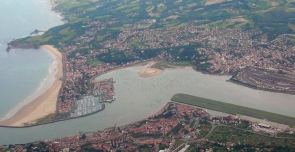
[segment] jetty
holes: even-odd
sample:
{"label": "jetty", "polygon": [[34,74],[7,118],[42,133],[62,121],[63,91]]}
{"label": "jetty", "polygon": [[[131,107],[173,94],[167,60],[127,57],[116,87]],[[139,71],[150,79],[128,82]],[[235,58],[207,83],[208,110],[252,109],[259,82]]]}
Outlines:
{"label": "jetty", "polygon": [[35,31],[34,29],[34,31],[29,34],[32,35],[33,35],[46,32],[46,31],[36,29]]}

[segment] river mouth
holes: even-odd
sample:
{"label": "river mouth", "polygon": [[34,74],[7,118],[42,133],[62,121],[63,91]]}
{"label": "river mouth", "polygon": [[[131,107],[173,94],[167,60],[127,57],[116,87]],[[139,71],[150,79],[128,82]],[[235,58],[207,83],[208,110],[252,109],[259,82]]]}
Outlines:
{"label": "river mouth", "polygon": [[0,138],[0,144],[25,143],[40,140],[52,139],[67,136],[71,136],[81,131],[86,132],[101,130],[110,127],[114,125],[121,126],[144,119],[156,113],[165,106],[167,102],[171,102],[172,96],[177,93],[182,93],[243,106],[294,117],[295,113],[294,109],[295,105],[294,99],[294,95],[290,95],[281,93],[275,93],[253,89],[225,81],[231,79],[231,76],[225,75],[221,76],[204,74],[200,72],[196,72],[192,67],[166,69],[158,76],[146,78],[142,78],[137,75],[137,72],[150,67],[150,63],[144,66],[140,65],[112,71],[108,73],[99,76],[94,80],[100,80],[113,78],[115,91],[117,99],[111,103],[105,103],[105,109],[98,113],[81,118],[58,122],[35,127],[11,129],[12,128],[0,128],[0,135],[11,138]]}

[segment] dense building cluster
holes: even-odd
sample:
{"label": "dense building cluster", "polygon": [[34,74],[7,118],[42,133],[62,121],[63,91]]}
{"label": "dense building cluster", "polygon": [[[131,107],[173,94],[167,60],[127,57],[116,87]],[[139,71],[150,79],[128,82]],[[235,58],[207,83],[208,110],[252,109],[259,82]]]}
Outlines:
{"label": "dense building cluster", "polygon": [[[262,68],[272,68],[281,70],[287,73],[294,73],[294,46],[294,39],[292,35],[283,35],[270,42],[267,41],[267,37],[254,37],[263,33],[261,31],[247,30],[242,29],[218,28],[204,29],[200,28],[196,22],[189,22],[188,25],[184,25],[179,27],[160,29],[149,29],[139,25],[149,26],[154,24],[157,20],[151,19],[149,20],[143,20],[136,23],[129,28],[121,28],[119,33],[110,37],[108,34],[104,35],[90,34],[94,33],[108,25],[115,23],[115,20],[111,20],[105,23],[100,22],[96,23],[92,22],[84,26],[91,29],[86,30],[85,34],[75,39],[75,43],[70,46],[66,46],[66,50],[68,49],[73,50],[89,48],[91,50],[87,55],[82,55],[87,61],[95,59],[95,56],[110,51],[124,51],[125,56],[128,58],[141,60],[137,53],[135,53],[138,49],[143,51],[153,49],[162,49],[158,51],[166,52],[166,60],[177,60],[178,56],[173,55],[169,52],[169,48],[177,47],[194,46],[200,56],[187,56],[186,58],[197,64],[211,64],[206,70],[213,73],[225,73],[234,72],[247,66],[254,66]],[[99,38],[100,49],[96,50],[90,44],[95,37]],[[81,61],[76,63],[81,65]]]}
{"label": "dense building cluster", "polygon": [[113,79],[111,78],[112,79],[108,79],[97,82],[94,83],[93,91],[93,95],[95,96],[99,96],[100,102],[111,102],[115,100],[114,86],[113,82],[114,83]]}
{"label": "dense building cluster", "polygon": [[[98,151],[141,151],[146,148],[150,151],[159,151],[166,152],[176,150],[186,150],[189,146],[188,144],[208,142],[212,143],[232,149],[233,146],[240,144],[240,141],[232,142],[223,142],[217,141],[207,138],[216,126],[226,126],[230,127],[247,129],[257,133],[264,133],[274,136],[279,132],[284,132],[284,130],[267,125],[259,123],[242,120],[237,116],[230,115],[228,116],[212,116],[204,110],[191,106],[174,103],[168,103],[160,112],[144,120],[123,126],[119,127],[114,126],[101,131],[85,133],[80,132],[73,136],[34,142],[26,144],[4,146],[0,146],[0,150],[9,150],[18,152],[29,151]],[[214,149],[214,146],[206,149]]]}
{"label": "dense building cluster", "polygon": [[[295,74],[294,67],[295,58],[294,49],[294,45],[295,41],[292,35],[282,35],[272,41],[267,41],[267,37],[254,37],[263,33],[259,31],[241,29],[219,28],[204,29],[199,27],[196,22],[191,22],[178,27],[159,29],[149,29],[148,27],[153,25],[158,21],[154,19],[148,19],[140,21],[122,28],[117,34],[107,33],[100,35],[99,31],[104,29],[117,22],[115,19],[104,22],[95,21],[89,22],[85,22],[82,28],[85,28],[84,34],[74,39],[74,43],[61,46],[64,51],[63,64],[64,62],[64,73],[63,84],[59,94],[57,109],[58,113],[64,114],[70,112],[73,108],[73,102],[80,99],[86,95],[92,95],[93,91],[90,84],[90,79],[109,70],[141,62],[146,60],[161,59],[172,61],[186,60],[199,69],[212,73],[217,73],[221,74],[234,73],[248,66],[270,69],[290,74]],[[173,52],[174,47],[178,53]],[[94,40],[97,47],[93,46]],[[153,49],[157,52],[151,53]],[[107,62],[103,64],[100,60]]]}

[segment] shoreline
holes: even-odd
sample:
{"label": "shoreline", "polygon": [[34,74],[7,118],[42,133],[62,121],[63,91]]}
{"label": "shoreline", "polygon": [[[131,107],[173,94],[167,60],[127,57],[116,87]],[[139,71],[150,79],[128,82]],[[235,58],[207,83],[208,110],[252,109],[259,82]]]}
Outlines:
{"label": "shoreline", "polygon": [[60,19],[65,25],[68,21],[67,20],[66,21],[62,13],[62,12],[59,11],[54,8],[59,4],[56,4],[55,0],[49,0],[49,2],[51,6],[51,11],[56,12],[54,13],[58,13],[58,16],[62,19]]}
{"label": "shoreline", "polygon": [[[150,60],[152,61],[145,61],[136,63],[132,65],[128,65],[123,67],[117,67],[113,69],[107,70],[99,73],[95,75],[89,79],[89,82],[92,83],[96,81],[95,79],[98,77],[103,75],[106,74],[117,71],[118,70],[125,69],[136,66],[140,65],[144,66],[149,65],[150,62],[156,62],[154,61]],[[143,64],[145,65],[142,65]]]}
{"label": "shoreline", "polygon": [[9,113],[13,116],[8,116],[4,117],[0,124],[0,125],[5,126],[24,126],[24,123],[32,123],[36,122],[36,120],[41,118],[49,114],[56,112],[56,106],[57,98],[62,82],[60,79],[63,75],[62,56],[60,52],[52,46],[47,45],[40,46],[54,57],[54,61],[49,67],[50,74],[46,78],[42,86],[28,98],[23,102],[11,112]]}

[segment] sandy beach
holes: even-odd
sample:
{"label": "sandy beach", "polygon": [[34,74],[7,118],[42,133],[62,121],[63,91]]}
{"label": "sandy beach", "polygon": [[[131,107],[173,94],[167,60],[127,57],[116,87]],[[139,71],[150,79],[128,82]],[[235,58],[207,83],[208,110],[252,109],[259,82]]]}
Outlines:
{"label": "sandy beach", "polygon": [[144,69],[137,73],[139,77],[144,78],[152,77],[162,74],[162,70],[157,69],[153,68],[148,68]]}
{"label": "sandy beach", "polygon": [[54,56],[54,61],[50,67],[51,74],[47,77],[42,87],[37,91],[36,91],[32,97],[33,98],[30,102],[30,100],[23,105],[25,106],[20,107],[20,109],[16,111],[16,113],[7,119],[0,122],[0,125],[5,126],[23,126],[25,122],[26,123],[32,123],[36,122],[36,120],[41,118],[56,111],[56,105],[58,93],[62,83],[63,82],[59,79],[61,78],[63,74],[62,59],[62,55],[57,49],[52,46],[48,45],[43,45],[45,46],[40,47],[46,50]]}

